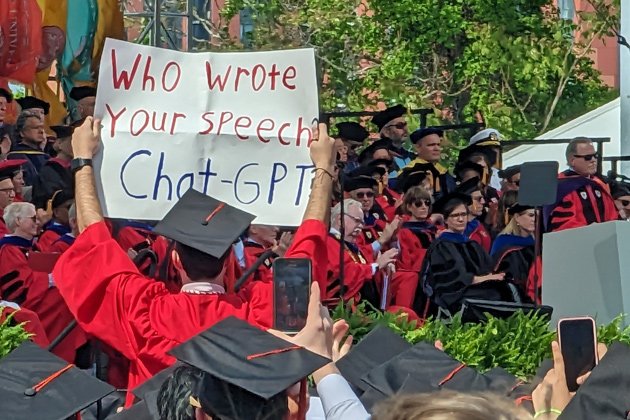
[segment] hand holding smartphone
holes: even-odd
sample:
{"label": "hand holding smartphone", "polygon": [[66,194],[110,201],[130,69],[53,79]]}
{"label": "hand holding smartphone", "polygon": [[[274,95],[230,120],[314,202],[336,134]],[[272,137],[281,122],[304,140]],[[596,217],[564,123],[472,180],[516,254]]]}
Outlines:
{"label": "hand holding smartphone", "polygon": [[565,367],[565,374],[569,392],[576,392],[578,388],[577,379],[581,376],[592,370],[598,363],[596,327],[593,318],[589,317],[579,317],[575,318],[564,318],[559,320],[557,330],[560,347]]}
{"label": "hand holding smartphone", "polygon": [[310,294],[311,280],[311,260],[303,258],[276,258],[273,263],[274,312],[274,329],[281,331],[288,334],[294,334],[300,331],[306,324]]}

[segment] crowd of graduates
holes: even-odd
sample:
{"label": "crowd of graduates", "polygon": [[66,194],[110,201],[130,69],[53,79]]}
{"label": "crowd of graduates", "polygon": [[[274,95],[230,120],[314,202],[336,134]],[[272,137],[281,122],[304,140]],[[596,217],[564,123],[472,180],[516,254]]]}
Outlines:
{"label": "crowd of graduates", "polygon": [[[83,418],[113,415],[169,419],[274,419],[531,418],[529,411],[490,394],[442,393],[427,399],[393,395],[449,389],[462,392],[495,391],[520,402],[529,400],[537,418],[556,418],[572,398],[563,384],[562,356],[554,345],[554,369],[540,376],[541,386],[520,388],[518,379],[502,371],[482,375],[450,358],[436,346],[403,345],[394,333],[381,331],[352,349],[346,322],[333,322],[327,312],[342,301],[354,305],[366,301],[377,310],[390,311],[421,323],[427,316],[456,314],[468,299],[538,306],[544,261],[535,252],[536,223],[546,233],[630,217],[630,186],[621,182],[609,183],[597,174],[597,154],[589,138],[576,138],[566,146],[567,169],[559,174],[557,201],[541,211],[519,202],[520,166],[502,168],[502,134],[490,127],[474,134],[452,168],[441,166],[446,133],[430,126],[408,134],[408,111],[400,104],[377,113],[368,125],[344,121],[329,129],[320,123],[310,153],[315,167],[311,193],[302,224],[295,230],[252,224],[254,216],[190,189],[160,222],[104,219],[96,190],[92,160],[99,151],[99,123],[92,118],[96,89],[79,87],[70,94],[78,101],[81,119],[65,126],[45,127],[46,103],[31,96],[19,100],[20,112],[15,125],[4,124],[6,105],[14,100],[9,92],[0,89],[0,300],[3,319],[11,314],[33,337],[0,362],[0,388],[13,390],[0,407],[11,418],[68,418],[83,410]],[[305,329],[292,338],[273,329],[273,261],[278,257],[311,259],[313,284]],[[629,358],[628,349],[614,347],[593,374],[612,380],[616,358]],[[126,410],[114,415],[116,403],[104,404],[115,389],[126,390]],[[306,376],[312,375],[319,399],[307,398]],[[109,386],[86,373],[94,370]],[[240,277],[257,264],[249,278]]]}

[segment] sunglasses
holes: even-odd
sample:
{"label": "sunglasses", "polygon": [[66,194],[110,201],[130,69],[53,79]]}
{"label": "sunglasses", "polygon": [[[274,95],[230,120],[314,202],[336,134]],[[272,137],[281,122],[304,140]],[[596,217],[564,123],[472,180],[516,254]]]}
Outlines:
{"label": "sunglasses", "polygon": [[582,155],[579,155],[575,154],[574,157],[581,158],[582,158],[586,161],[590,161],[594,158],[596,159],[600,156],[596,153],[592,154]]}
{"label": "sunglasses", "polygon": [[629,206],[630,204],[630,200],[619,200],[621,204],[625,207]]}
{"label": "sunglasses", "polygon": [[385,128],[392,127],[394,127],[401,130],[407,127],[407,123],[405,122],[400,122],[398,123],[386,126]]}
{"label": "sunglasses", "polygon": [[416,207],[422,207],[423,205],[427,207],[430,207],[431,205],[431,201],[426,199],[419,199],[421,200],[414,201],[412,204]]}
{"label": "sunglasses", "polygon": [[358,199],[369,198],[373,198],[375,194],[373,193],[375,192],[357,192],[359,193],[355,193],[355,195]]}

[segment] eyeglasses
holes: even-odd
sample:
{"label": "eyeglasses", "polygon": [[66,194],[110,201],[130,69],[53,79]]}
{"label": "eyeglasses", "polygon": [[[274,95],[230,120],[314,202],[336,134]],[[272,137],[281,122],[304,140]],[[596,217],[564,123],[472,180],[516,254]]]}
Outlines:
{"label": "eyeglasses", "polygon": [[13,188],[3,188],[5,189],[0,189],[0,192],[9,193],[7,194],[14,193],[15,193],[15,189]]}
{"label": "eyeglasses", "polygon": [[356,193],[355,194],[356,198],[360,199],[367,198],[373,198],[375,194],[373,193],[375,192],[358,192]]}
{"label": "eyeglasses", "polygon": [[399,123],[388,125],[384,128],[394,127],[401,130],[407,127],[407,123],[405,122],[397,122]]}
{"label": "eyeglasses", "polygon": [[29,219],[33,221],[35,224],[37,221],[37,216],[35,215],[31,216],[29,216],[22,218],[25,219]]}
{"label": "eyeglasses", "polygon": [[630,200],[619,200],[621,204],[625,207],[629,206],[630,204]]}
{"label": "eyeglasses", "polygon": [[423,205],[427,207],[430,207],[431,205],[431,201],[426,199],[419,199],[421,200],[414,201],[412,204],[416,207],[422,207]]}
{"label": "eyeglasses", "polygon": [[344,214],[356,223],[359,224],[363,224],[364,222],[362,218],[355,217],[348,214]]}
{"label": "eyeglasses", "polygon": [[579,155],[575,154],[574,157],[581,158],[582,158],[586,161],[591,161],[594,157],[596,160],[599,156],[598,153],[593,153],[595,154]]}
{"label": "eyeglasses", "polygon": [[464,218],[468,217],[469,213],[467,212],[462,212],[458,213],[454,213],[448,216],[448,218],[458,219],[460,218]]}

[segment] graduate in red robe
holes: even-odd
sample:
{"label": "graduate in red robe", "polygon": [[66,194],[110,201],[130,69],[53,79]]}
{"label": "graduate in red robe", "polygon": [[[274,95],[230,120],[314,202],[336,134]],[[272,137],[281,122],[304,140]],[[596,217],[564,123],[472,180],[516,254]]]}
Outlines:
{"label": "graduate in red robe", "polygon": [[399,252],[399,256],[396,266],[396,272],[393,277],[390,297],[390,301],[399,306],[410,308],[412,307],[419,281],[420,270],[426,253],[436,234],[436,228],[429,217],[432,204],[432,198],[430,193],[422,187],[411,187],[405,194],[402,208],[410,218],[402,224],[397,234],[397,240]]}
{"label": "graduate in red robe", "polygon": [[[38,229],[38,224],[35,213],[35,207],[29,203],[13,203],[5,209],[5,217],[12,234],[4,236],[0,241],[0,276],[4,280],[0,287],[0,294],[4,300],[8,300],[34,312],[38,315],[49,339],[53,340],[72,322],[73,317],[48,273],[34,271],[29,265],[28,256],[33,250],[33,239]],[[70,363],[74,363],[77,350],[87,342],[85,335],[81,328],[74,328],[70,334],[52,351]]]}
{"label": "graduate in red robe", "polygon": [[10,204],[16,200],[16,191],[12,179],[17,171],[20,171],[21,166],[28,161],[21,159],[23,160],[7,160],[0,162],[0,235],[4,235],[10,233],[3,218],[4,209]]}
{"label": "graduate in red robe", "polygon": [[[235,294],[225,294],[222,282],[225,261],[237,236],[243,231],[255,217],[190,189],[155,228],[155,232],[177,241],[172,258],[185,284],[180,293],[170,293],[164,285],[142,276],[126,254],[112,238],[103,219],[94,183],[94,176],[90,163],[82,160],[83,165],[75,171],[77,214],[81,233],[73,245],[58,261],[53,274],[65,299],[81,326],[101,340],[123,353],[131,361],[128,389],[132,388],[176,361],[165,352],[225,318],[233,315],[261,327],[270,327],[272,322],[272,284],[267,282],[255,282]],[[320,125],[319,140],[310,144],[311,155],[316,168],[312,190],[304,220],[286,257],[311,258],[314,281],[321,282],[325,274],[326,216],[332,189],[332,169],[334,165],[333,142],[327,135],[324,125]],[[82,126],[76,129],[73,136],[74,157],[90,160],[98,150],[100,125],[89,116]],[[90,271],[77,269],[89,265]]]}
{"label": "graduate in red robe", "polygon": [[37,243],[38,249],[43,252],[52,252],[52,245],[60,239],[64,235],[71,233],[71,229],[69,221],[69,210],[73,203],[73,192],[68,190],[58,190],[53,195],[49,203],[48,209],[52,214],[52,219],[43,226],[43,231],[39,236]]}

